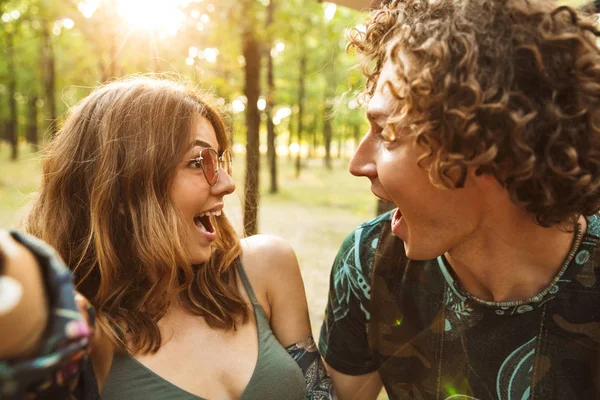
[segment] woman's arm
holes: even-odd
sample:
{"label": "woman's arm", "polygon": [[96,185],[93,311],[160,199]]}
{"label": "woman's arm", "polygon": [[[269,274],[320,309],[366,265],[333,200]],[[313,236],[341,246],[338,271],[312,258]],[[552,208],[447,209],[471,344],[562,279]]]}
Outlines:
{"label": "woman's arm", "polygon": [[0,385],[3,389],[2,398],[10,400],[27,398],[46,399],[98,399],[98,391],[95,378],[87,357],[94,318],[93,310],[83,298],[77,299],[75,293],[70,272],[55,251],[43,242],[31,236],[17,232],[0,232],[0,354],[0,367],[5,373],[0,375]]}
{"label": "woman's arm", "polygon": [[311,333],[310,323],[303,281],[294,251],[288,243],[277,237],[266,235],[256,235],[242,240],[243,251],[242,262],[258,297],[269,319],[272,330],[279,342],[285,347],[306,339]]}
{"label": "woman's arm", "polygon": [[0,328],[0,359],[11,359],[28,356],[36,351],[45,331],[49,316],[45,287],[41,271],[37,261],[33,255],[26,247],[14,240],[7,231],[0,231]]}
{"label": "woman's arm", "polygon": [[243,261],[244,265],[248,266],[247,271],[254,287],[258,287],[263,297],[261,304],[266,300],[267,308],[263,306],[269,318],[274,335],[296,361],[305,375],[309,368],[316,365],[318,373],[314,375],[314,382],[307,382],[307,386],[319,394],[318,399],[328,395],[331,398],[335,398],[332,385],[312,336],[309,315],[304,286],[297,259],[291,246],[283,240],[275,237],[263,235],[257,235],[243,241],[244,250]]}

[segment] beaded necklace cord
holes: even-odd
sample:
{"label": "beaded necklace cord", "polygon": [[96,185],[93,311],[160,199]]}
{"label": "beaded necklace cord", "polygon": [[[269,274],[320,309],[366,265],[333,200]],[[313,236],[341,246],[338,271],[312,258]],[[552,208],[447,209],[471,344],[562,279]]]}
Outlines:
{"label": "beaded necklace cord", "polygon": [[576,234],[570,249],[561,268],[547,287],[537,294],[523,300],[514,301],[496,302],[484,300],[477,297],[471,294],[463,288],[461,288],[465,295],[470,299],[482,305],[494,307],[516,307],[524,304],[540,302],[551,291],[557,289],[557,284],[565,272],[579,248],[582,242],[583,234],[581,224],[577,223],[577,227]]}

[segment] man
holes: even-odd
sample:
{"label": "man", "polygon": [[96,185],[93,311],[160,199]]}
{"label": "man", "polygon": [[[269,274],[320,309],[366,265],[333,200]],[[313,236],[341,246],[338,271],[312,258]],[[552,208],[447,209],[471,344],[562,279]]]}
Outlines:
{"label": "man", "polygon": [[333,265],[329,299],[319,345],[332,376],[339,399],[375,400],[383,383],[390,399],[600,399],[600,251],[600,218],[596,214],[600,208],[600,58],[594,25],[569,7],[557,7],[547,0],[392,0],[372,12],[364,32],[354,32],[349,43],[362,58],[366,79],[367,115],[371,126],[350,163],[350,173],[370,178],[373,194],[396,205],[398,209],[359,226],[344,242]]}

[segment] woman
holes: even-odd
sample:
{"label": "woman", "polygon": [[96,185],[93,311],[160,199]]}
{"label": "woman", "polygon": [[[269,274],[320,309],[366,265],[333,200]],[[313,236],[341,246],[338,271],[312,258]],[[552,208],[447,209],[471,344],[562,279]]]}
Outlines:
{"label": "woman", "polygon": [[293,250],[283,241],[263,235],[239,240],[223,212],[223,198],[236,189],[231,177],[231,162],[225,125],[205,94],[169,81],[146,78],[135,78],[102,86],[77,105],[46,150],[41,191],[28,220],[28,232],[53,246],[72,270],[77,288],[96,308],[96,329],[91,352],[94,373],[103,399],[129,398],[178,399],[303,399],[309,390],[315,398],[330,396],[328,381],[312,340],[302,280]]}

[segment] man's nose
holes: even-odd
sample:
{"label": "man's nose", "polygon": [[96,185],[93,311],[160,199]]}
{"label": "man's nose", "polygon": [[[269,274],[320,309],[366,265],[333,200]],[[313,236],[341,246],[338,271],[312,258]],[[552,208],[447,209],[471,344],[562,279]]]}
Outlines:
{"label": "man's nose", "polygon": [[373,178],[377,176],[376,165],[374,155],[374,146],[373,139],[369,133],[362,140],[358,147],[349,164],[349,169],[350,173],[356,176],[364,176],[368,178]]}

